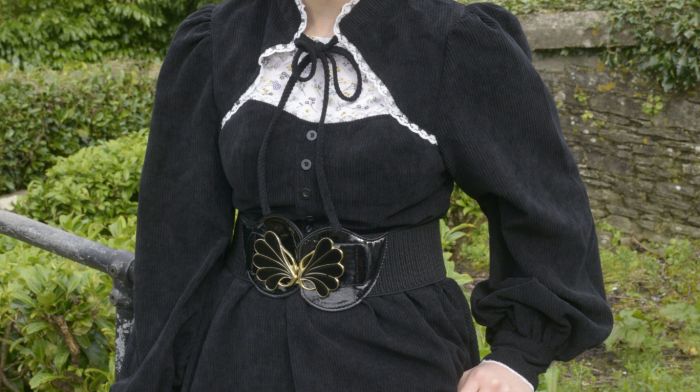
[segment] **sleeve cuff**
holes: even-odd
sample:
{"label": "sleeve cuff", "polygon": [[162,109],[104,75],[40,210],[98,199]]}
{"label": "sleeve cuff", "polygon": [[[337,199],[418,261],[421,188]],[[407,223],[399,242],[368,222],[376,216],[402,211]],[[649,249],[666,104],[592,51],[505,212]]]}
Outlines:
{"label": "sleeve cuff", "polygon": [[485,359],[480,362],[492,363],[497,364],[505,368],[514,374],[528,384],[533,392],[535,391],[535,387],[534,386],[529,380],[519,373],[507,365],[501,362],[495,360],[489,359]]}
{"label": "sleeve cuff", "polygon": [[535,360],[525,353],[519,350],[506,346],[491,346],[492,352],[486,355],[482,361],[493,361],[505,365],[527,381],[532,386],[533,390],[537,390],[539,374],[545,373],[552,361]]}

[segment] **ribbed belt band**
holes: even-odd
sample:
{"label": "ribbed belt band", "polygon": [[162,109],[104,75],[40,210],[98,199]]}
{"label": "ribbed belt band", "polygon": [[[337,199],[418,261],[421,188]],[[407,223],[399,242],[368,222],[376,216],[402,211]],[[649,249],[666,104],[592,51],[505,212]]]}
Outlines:
{"label": "ribbed belt band", "polygon": [[[446,277],[446,272],[443,255],[439,224],[439,219],[435,219],[424,224],[391,230],[386,233],[383,259],[375,284],[367,296],[375,296],[399,292],[424,286],[440,281]],[[236,223],[234,234],[233,256],[227,259],[228,268],[238,277],[247,279],[246,258],[244,244],[246,230],[243,220],[239,218]],[[381,234],[366,235],[369,239]]]}

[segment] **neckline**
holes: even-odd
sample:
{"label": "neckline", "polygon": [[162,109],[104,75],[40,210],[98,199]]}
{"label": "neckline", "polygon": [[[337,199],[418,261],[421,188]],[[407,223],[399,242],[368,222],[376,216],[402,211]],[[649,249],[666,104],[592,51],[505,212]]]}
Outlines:
{"label": "neckline", "polygon": [[[308,22],[308,16],[306,10],[306,5],[304,0],[294,0],[300,14],[301,18],[301,22],[298,28],[298,35],[304,34],[313,39],[320,38],[329,40],[333,37],[326,37],[312,36],[308,34],[304,33]],[[341,8],[340,12],[336,17],[333,25],[333,29],[334,35],[338,36],[341,34],[340,30],[339,25],[341,21],[345,16],[349,14],[355,5],[361,1],[359,0],[348,0]]]}
{"label": "neckline", "polygon": [[305,33],[301,33],[304,35],[305,35],[313,40],[315,40],[326,43],[327,42],[331,40],[334,36],[320,36],[312,35]]}
{"label": "neckline", "polygon": [[[286,43],[279,43],[266,48],[259,56],[258,63],[261,67],[265,58],[278,53],[292,51],[296,48],[294,41],[302,35],[305,35],[313,40],[319,39],[322,42],[326,42],[334,36],[325,37],[311,36],[305,33],[308,17],[306,12],[304,0],[293,0],[294,3],[300,17],[299,23],[291,41]],[[347,15],[352,16],[351,10],[353,10],[355,5],[361,0],[348,0],[341,8],[341,10],[336,17],[333,28],[334,34],[341,41],[341,34],[339,24]],[[276,0],[282,2],[282,4],[290,4],[292,0]],[[368,1],[364,0],[363,4]]]}
{"label": "neckline", "polygon": [[[341,39],[338,33],[349,34],[352,40],[361,39],[366,35],[367,24],[383,23],[387,19],[395,16],[398,8],[405,5],[403,1],[397,0],[350,0],[342,6],[348,8],[345,14],[341,6],[342,18],[336,18],[335,33]],[[284,31],[277,31],[285,36],[290,35],[290,40],[298,38],[301,33],[300,28],[306,25],[306,14],[302,0],[269,0],[277,5],[277,15],[289,23],[283,26]],[[264,47],[283,47],[285,43],[278,43],[280,37],[266,36]],[[270,23],[270,27],[280,26],[279,22]]]}

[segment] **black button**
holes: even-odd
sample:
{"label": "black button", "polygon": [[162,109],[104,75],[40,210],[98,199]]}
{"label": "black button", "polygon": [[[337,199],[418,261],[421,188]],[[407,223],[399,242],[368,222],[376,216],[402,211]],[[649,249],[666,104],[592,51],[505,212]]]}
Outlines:
{"label": "black button", "polygon": [[303,199],[309,199],[312,193],[311,189],[307,187],[303,187],[305,188],[302,188],[301,195]]}
{"label": "black button", "polygon": [[311,232],[313,230],[313,226],[312,224],[314,221],[314,216],[310,215],[307,215],[304,219],[304,220],[306,223],[304,226],[304,230],[307,234]]}
{"label": "black button", "polygon": [[306,138],[310,141],[316,140],[317,134],[316,130],[311,129],[306,132]]}
{"label": "black button", "polygon": [[311,167],[311,160],[304,158],[301,162],[301,166],[303,170],[309,170]]}

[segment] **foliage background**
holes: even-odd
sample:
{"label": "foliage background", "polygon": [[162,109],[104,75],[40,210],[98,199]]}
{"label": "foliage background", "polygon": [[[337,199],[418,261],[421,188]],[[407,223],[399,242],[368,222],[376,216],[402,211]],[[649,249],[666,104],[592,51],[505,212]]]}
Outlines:
{"label": "foliage background", "polygon": [[[108,58],[149,58],[163,56],[175,27],[187,14],[205,3],[219,1],[193,0],[0,0],[0,60],[21,68],[36,66],[60,67],[72,61],[98,62]],[[606,63],[630,66],[654,77],[666,91],[676,90],[684,91],[696,85],[700,79],[700,64],[696,53],[700,48],[700,0],[574,0],[493,0],[517,14],[567,10],[609,10],[612,30],[624,29],[632,32],[641,44],[631,48],[615,48],[606,53]],[[662,37],[661,31],[667,31],[673,39],[667,43]],[[475,2],[470,0],[457,0],[464,3]]]}
{"label": "foliage background", "polygon": [[[110,277],[26,244],[0,236],[0,296],[0,330],[2,334],[0,380],[9,391],[108,391],[108,384],[113,381],[114,368],[115,310],[108,298],[113,285]],[[139,171],[143,163],[148,131],[144,128],[120,138],[81,149],[71,156],[57,159],[56,165],[50,168],[42,181],[34,181],[29,185],[27,194],[15,207],[15,212],[104,244],[112,248],[134,250]]]}
{"label": "foliage background", "polygon": [[206,2],[197,0],[0,0],[0,58],[18,67],[41,66],[60,67],[72,61],[98,62],[108,57],[137,58],[163,56],[175,27],[187,14]]}
{"label": "foliage background", "polygon": [[109,61],[103,64],[74,63],[59,70],[50,70],[38,68],[27,71],[10,68],[0,74],[0,194],[25,188],[30,180],[41,176],[60,157],[72,154],[82,147],[130,133],[148,125],[155,84],[155,71],[160,63],[153,61],[128,61]]}

